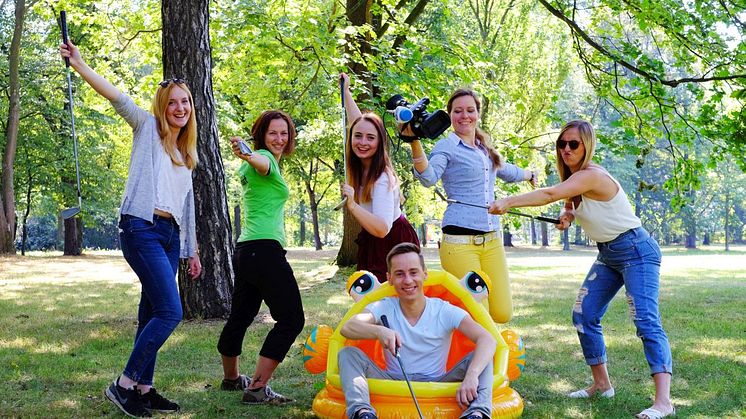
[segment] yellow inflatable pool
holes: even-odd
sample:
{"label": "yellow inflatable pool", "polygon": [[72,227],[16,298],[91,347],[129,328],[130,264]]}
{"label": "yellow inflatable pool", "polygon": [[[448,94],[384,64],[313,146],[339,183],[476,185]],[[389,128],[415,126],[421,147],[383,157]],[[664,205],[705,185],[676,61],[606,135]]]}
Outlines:
{"label": "yellow inflatable pool", "polygon": [[[467,277],[460,281],[447,272],[430,270],[423,286],[426,296],[440,298],[465,310],[497,340],[497,348],[494,355],[494,377],[492,418],[515,418],[521,416],[523,409],[523,401],[520,395],[509,386],[508,374],[509,360],[514,366],[518,356],[511,356],[509,346],[494,324],[486,307],[479,301],[487,294],[483,288],[470,286]],[[326,374],[325,387],[318,393],[313,402],[313,411],[321,418],[345,419],[345,401],[341,386],[337,361],[338,352],[345,346],[357,346],[381,367],[386,368],[381,345],[375,340],[354,341],[345,339],[340,333],[341,325],[351,317],[361,312],[368,303],[396,294],[393,287],[385,283],[374,289],[365,288],[359,299],[348,311],[331,335],[314,331],[305,344],[304,359],[308,365],[314,363],[312,358],[326,355]],[[371,402],[377,411],[379,418],[402,419],[408,418],[415,419],[419,417],[405,381],[369,379]],[[456,401],[455,395],[460,383],[456,382],[411,382],[413,389],[424,417],[430,419],[446,419],[458,418],[462,412]],[[474,349],[474,344],[459,332],[454,331],[446,367],[446,371]],[[526,357],[522,353],[519,361],[521,370]],[[315,373],[321,369],[316,366]],[[323,342],[317,342],[321,339],[328,340]],[[516,347],[515,341],[511,346]]]}

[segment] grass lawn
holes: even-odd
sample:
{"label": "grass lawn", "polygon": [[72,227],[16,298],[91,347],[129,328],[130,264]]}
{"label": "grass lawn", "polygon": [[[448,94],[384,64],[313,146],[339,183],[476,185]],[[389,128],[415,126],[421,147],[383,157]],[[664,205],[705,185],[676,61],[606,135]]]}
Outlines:
{"label": "grass lawn", "polygon": [[[0,258],[0,417],[124,417],[103,395],[103,390],[121,370],[130,351],[136,324],[136,305],[139,298],[139,283],[118,252],[90,252],[79,258],[46,253]],[[653,388],[640,341],[629,318],[623,292],[613,301],[604,321],[611,377],[618,396],[612,399],[568,400],[563,394],[590,384],[590,370],[585,366],[570,315],[576,292],[596,254],[594,248],[571,250],[524,248],[508,249],[515,311],[509,326],[523,335],[528,357],[524,375],[512,385],[525,399],[524,418],[594,417],[599,418],[628,418],[651,404]],[[660,299],[664,326],[672,345],[675,372],[671,393],[680,418],[746,417],[746,247],[725,252],[721,249],[688,250],[664,248]],[[335,325],[353,301],[342,291],[350,269],[339,271],[329,264],[336,252],[295,249],[287,253],[302,290],[306,315],[306,329],[274,376],[273,388],[298,400],[287,407],[261,407],[240,405],[240,393],[219,391],[222,372],[215,345],[224,321],[192,321],[182,323],[160,352],[155,382],[160,391],[181,404],[183,411],[174,417],[212,418],[233,417],[260,418],[311,418],[311,400],[323,385],[324,375],[310,375],[301,364],[301,346],[312,326],[323,324]],[[243,372],[252,373],[256,353],[272,323],[265,306],[244,340]],[[440,268],[435,248],[425,249],[429,268]]]}

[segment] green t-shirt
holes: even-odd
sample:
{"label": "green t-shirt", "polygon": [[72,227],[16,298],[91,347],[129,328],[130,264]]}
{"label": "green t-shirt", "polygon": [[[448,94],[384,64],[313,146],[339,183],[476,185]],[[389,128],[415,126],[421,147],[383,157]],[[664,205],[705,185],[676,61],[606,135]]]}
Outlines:
{"label": "green t-shirt", "polygon": [[284,249],[285,245],[284,216],[284,205],[289,196],[289,190],[280,172],[278,162],[269,150],[261,149],[255,152],[268,158],[270,162],[270,169],[268,174],[264,176],[257,172],[255,168],[244,161],[238,171],[243,193],[243,206],[242,211],[243,215],[242,230],[238,242],[262,239],[273,239],[278,241]]}

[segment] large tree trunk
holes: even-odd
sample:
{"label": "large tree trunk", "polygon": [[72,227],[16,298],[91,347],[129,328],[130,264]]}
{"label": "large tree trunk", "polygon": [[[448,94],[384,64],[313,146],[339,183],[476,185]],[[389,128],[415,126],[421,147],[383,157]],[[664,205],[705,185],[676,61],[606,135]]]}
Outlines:
{"label": "large tree trunk", "polygon": [[69,256],[80,256],[82,253],[83,234],[82,227],[82,222],[79,216],[64,220],[65,237],[64,240],[64,255]]}
{"label": "large tree trunk", "polygon": [[188,277],[186,260],[181,263],[178,278],[185,319],[200,318],[225,318],[230,311],[233,282],[233,271],[231,260],[234,249],[225,186],[225,175],[218,144],[219,139],[215,114],[215,103],[212,88],[212,65],[209,29],[209,0],[198,0],[186,2],[175,0],[163,0],[162,5],[162,39],[164,78],[179,77],[187,80],[193,96],[195,113],[198,127],[198,146],[199,164],[194,172],[193,180],[196,208],[196,227],[203,272],[199,280],[193,281]]}
{"label": "large tree trunk", "polygon": [[336,264],[339,266],[352,266],[357,264],[357,259],[358,245],[354,242],[361,230],[361,227],[355,218],[351,215],[350,215],[345,205],[343,208],[344,213],[343,218],[343,238],[336,260]]}
{"label": "large tree trunk", "polygon": [[564,251],[568,251],[570,250],[569,237],[569,229],[565,229],[562,234],[563,250]]}
{"label": "large tree trunk", "polygon": [[[318,203],[316,198],[316,194],[311,184],[310,180],[306,179],[304,182],[309,199],[312,218],[313,231],[315,250],[322,250],[322,245],[320,237],[319,227],[318,208]],[[308,173],[313,173],[312,169]]]}
{"label": "large tree trunk", "polygon": [[549,244],[549,235],[548,228],[546,223],[542,222],[540,227],[541,231],[541,238],[542,246],[546,248]]}
{"label": "large tree trunk", "polygon": [[3,152],[2,173],[0,184],[2,191],[0,198],[0,254],[16,254],[14,242],[16,226],[14,181],[14,163],[16,154],[20,116],[20,84],[19,77],[20,55],[20,47],[27,6],[25,0],[16,0],[14,30],[8,57],[9,67],[9,84],[8,88],[9,100],[8,118],[5,131],[6,143]]}

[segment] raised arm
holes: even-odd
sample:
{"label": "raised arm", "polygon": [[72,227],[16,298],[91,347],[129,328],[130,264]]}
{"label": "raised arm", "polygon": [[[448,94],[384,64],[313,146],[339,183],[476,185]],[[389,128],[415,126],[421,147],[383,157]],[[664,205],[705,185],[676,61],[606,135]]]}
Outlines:
{"label": "raised arm", "polygon": [[343,87],[342,87],[344,99],[344,105],[347,117],[347,123],[348,125],[354,121],[358,118],[362,116],[362,112],[361,112],[352,95],[350,91],[350,81],[349,76],[345,73],[340,73],[340,78],[343,82]]}
{"label": "raised arm", "polygon": [[267,157],[262,155],[255,152],[249,155],[242,154],[238,145],[238,141],[242,139],[238,136],[234,136],[230,138],[231,146],[233,152],[236,156],[245,161],[250,165],[260,174],[264,176],[269,173],[270,165],[270,161]]}
{"label": "raised arm", "polygon": [[493,202],[489,210],[491,214],[504,214],[512,208],[531,206],[542,206],[563,199],[568,199],[595,190],[604,186],[604,175],[595,170],[580,170],[572,175],[564,181],[552,187],[541,188],[527,193],[510,196]]}
{"label": "raised arm", "polygon": [[110,101],[117,99],[121,93],[118,89],[107,80],[89,67],[82,59],[79,49],[69,40],[67,44],[61,44],[59,50],[62,58],[69,58],[70,64],[77,73],[98,93]]}

